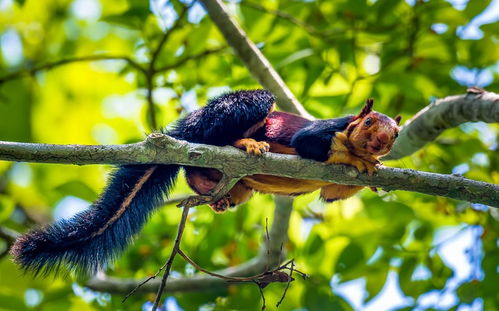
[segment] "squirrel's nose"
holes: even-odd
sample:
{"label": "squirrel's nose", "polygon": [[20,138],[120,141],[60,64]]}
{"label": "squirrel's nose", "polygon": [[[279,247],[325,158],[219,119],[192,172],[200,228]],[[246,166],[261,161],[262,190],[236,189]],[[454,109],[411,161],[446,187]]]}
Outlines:
{"label": "squirrel's nose", "polygon": [[376,137],[378,141],[382,144],[384,144],[388,143],[389,139],[387,134],[384,132],[380,132],[382,133],[379,133]]}

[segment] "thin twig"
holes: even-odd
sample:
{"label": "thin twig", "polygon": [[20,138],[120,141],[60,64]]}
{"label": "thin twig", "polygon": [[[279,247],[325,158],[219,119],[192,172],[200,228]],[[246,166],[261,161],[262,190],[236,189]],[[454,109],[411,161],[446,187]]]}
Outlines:
{"label": "thin twig", "polygon": [[222,46],[220,47],[206,50],[197,54],[190,55],[183,58],[174,63],[165,65],[154,70],[157,73],[174,69],[179,67],[183,65],[187,62],[191,60],[194,60],[202,58],[211,54],[214,54],[222,51],[227,48],[226,46]]}
{"label": "thin twig", "polygon": [[150,122],[150,126],[153,131],[157,129],[157,125],[155,107],[153,96],[154,83],[153,82],[154,74],[153,72],[149,72],[146,76],[146,87],[147,91],[146,98],[148,105],[148,121]]}
{"label": "thin twig", "polygon": [[169,258],[166,264],[165,271],[160,285],[157,292],[155,301],[152,310],[156,310],[159,305],[163,291],[167,281],[170,274],[172,264],[175,257],[180,249],[180,244],[185,227],[186,222],[188,217],[189,207],[183,207],[182,216],[178,227],[177,234],[173,248]]}
{"label": "thin twig", "polygon": [[331,36],[338,35],[344,36],[346,31],[343,29],[339,29],[319,30],[312,25],[308,24],[292,15],[284,11],[278,10],[269,9],[257,3],[250,1],[241,1],[240,5],[246,6],[253,9],[258,10],[262,12],[274,15],[282,19],[286,20],[304,30],[311,35],[319,38],[324,39],[328,42],[331,42]]}
{"label": "thin twig", "polygon": [[[268,217],[266,217],[266,222],[265,229],[266,233],[267,257],[267,261],[265,270],[269,270],[268,269],[270,265],[269,261],[270,259],[270,238],[268,230]],[[282,253],[282,249],[281,247],[281,251]]]}
{"label": "thin twig", "polygon": [[156,278],[166,266],[166,263],[162,265],[155,274],[147,278],[141,282],[134,288],[122,299],[122,303],[123,303],[131,296],[141,287],[145,284],[149,282],[151,280]]}
{"label": "thin twig", "polygon": [[292,276],[294,267],[294,260],[291,260],[290,262],[291,266],[290,270],[289,277],[288,281],[282,296],[281,297],[281,298],[276,305],[278,308],[284,299],[286,295],[288,289],[290,285],[290,284],[293,280]]}
{"label": "thin twig", "polygon": [[161,51],[165,43],[166,43],[173,32],[180,27],[182,20],[188,11],[191,6],[193,5],[194,1],[191,4],[184,6],[181,12],[178,16],[171,28],[166,31],[162,36],[157,46],[153,51],[150,62],[149,63],[149,71],[152,72],[156,72],[155,65]]}
{"label": "thin twig", "polygon": [[[269,261],[266,249],[267,245],[262,242],[258,256],[255,257],[242,264],[220,270],[214,273],[227,276],[239,276],[254,275],[259,276],[266,271],[267,261],[283,262],[279,259],[282,255],[279,247],[280,245],[282,250],[283,241],[287,239],[287,234],[291,209],[291,205],[290,198],[278,196],[275,200],[276,206],[274,213],[274,222],[269,231],[271,252]],[[188,278],[184,277],[168,281],[165,289],[171,291],[187,291],[212,289],[226,286],[232,282],[208,275],[204,276],[197,275]],[[92,289],[99,291],[109,292],[117,294],[125,294],[129,292],[131,288],[135,288],[139,282],[132,279],[128,279],[108,277],[104,279],[96,278],[87,282],[86,286]],[[141,287],[138,292],[145,293],[156,292],[159,286],[159,280],[156,279]]]}
{"label": "thin twig", "polygon": [[261,275],[260,274],[252,276],[246,277],[235,277],[222,275],[208,270],[201,267],[180,249],[177,251],[180,256],[184,258],[184,259],[198,270],[206,274],[229,281],[236,282],[247,282],[259,277]]}
{"label": "thin twig", "polygon": [[159,43],[153,51],[146,74],[146,84],[147,92],[146,97],[148,105],[148,116],[151,127],[153,131],[158,129],[155,110],[155,105],[153,97],[154,83],[154,77],[157,72],[155,68],[156,62],[164,45],[168,40],[168,39],[173,32],[180,27],[181,22],[183,18],[192,4],[184,7],[182,11],[179,15],[172,27],[165,32],[162,36]]}
{"label": "thin twig", "polygon": [[266,306],[266,301],[265,296],[263,292],[263,290],[259,283],[256,280],[252,281],[256,284],[259,290],[262,300],[262,307],[261,309],[262,311],[265,310]]}
{"label": "thin twig", "polygon": [[[151,280],[156,278],[168,265],[170,263],[169,259],[166,263],[161,266],[155,274],[147,278],[141,282],[133,289],[123,298],[122,303],[123,303],[138,290],[138,289]],[[175,249],[175,245],[177,244],[177,240],[179,240],[178,244],[179,242],[180,244],[179,235],[179,233],[181,238],[181,236],[185,226],[184,215],[189,208],[187,206],[183,211],[182,218],[178,228],[177,236],[173,249],[174,251]],[[168,204],[167,200],[160,205],[167,204]],[[184,223],[182,226],[182,221],[184,221]],[[169,202],[172,203],[174,202]],[[173,250],[172,252],[173,255]]]}
{"label": "thin twig", "polygon": [[174,196],[163,201],[159,204],[157,205],[160,206],[164,206],[170,204],[177,204],[188,198],[192,196],[193,195],[187,194],[182,195]]}

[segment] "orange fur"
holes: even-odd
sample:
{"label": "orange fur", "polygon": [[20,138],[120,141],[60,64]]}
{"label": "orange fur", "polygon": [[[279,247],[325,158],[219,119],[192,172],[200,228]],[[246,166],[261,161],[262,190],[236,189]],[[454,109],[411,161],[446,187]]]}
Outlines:
{"label": "orange fur", "polygon": [[242,182],[238,182],[229,192],[229,201],[231,206],[235,206],[244,203],[250,199],[253,194],[253,189],[252,189],[248,187]]}
{"label": "orange fur", "polygon": [[284,154],[296,155],[297,153],[295,149],[291,147],[281,144],[273,142],[269,142],[270,148],[269,152]]}
{"label": "orange fur", "polygon": [[344,185],[336,184],[332,183],[332,184],[322,187],[321,190],[320,197],[327,202],[332,202],[338,200],[345,199],[352,196],[361,190],[363,186]]}
{"label": "orange fur", "polygon": [[251,138],[244,138],[236,141],[233,144],[234,147],[245,150],[248,153],[254,155],[260,155],[270,150],[270,145],[266,142],[259,141],[261,142],[259,142]]}
{"label": "orange fur", "polygon": [[367,171],[370,176],[376,171],[376,166],[379,162],[377,159],[371,156],[366,156],[362,158],[358,157],[351,153],[345,143],[346,136],[342,133],[337,133],[333,140],[331,147],[331,153],[326,163],[333,164],[346,164],[351,165],[357,168],[359,172],[363,172]]}
{"label": "orange fur", "polygon": [[297,195],[311,192],[331,183],[318,180],[309,180],[275,176],[267,175],[258,175],[260,174],[244,177],[242,181],[249,187],[254,189],[259,192],[266,193],[271,193],[285,195]]}

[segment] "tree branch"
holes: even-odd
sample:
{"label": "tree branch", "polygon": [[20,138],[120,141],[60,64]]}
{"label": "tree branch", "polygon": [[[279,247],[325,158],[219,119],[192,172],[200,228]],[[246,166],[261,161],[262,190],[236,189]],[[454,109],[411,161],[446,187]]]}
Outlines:
{"label": "tree branch", "polygon": [[248,37],[246,33],[241,28],[227,13],[227,9],[221,0],[201,0],[211,18],[232,48],[233,48],[256,80],[263,86],[270,91],[277,97],[278,103],[284,110],[296,113],[308,118],[313,118],[303,107],[294,96],[282,79],[262,53]]}
{"label": "tree branch", "polygon": [[0,237],[10,244],[14,242],[20,235],[19,233],[13,230],[3,226],[0,226]]}
{"label": "tree branch", "polygon": [[197,54],[187,56],[181,59],[174,63],[165,65],[154,70],[157,73],[177,68],[188,62],[188,61],[197,59],[213,54],[220,52],[227,48],[226,46],[222,46],[220,47],[206,50]]}
{"label": "tree branch", "polygon": [[[287,234],[290,216],[292,209],[292,199],[288,197],[276,196],[275,200],[276,206],[274,213],[274,220],[269,235],[269,239],[268,243],[262,243],[258,256],[240,265],[216,271],[216,274],[232,277],[239,276],[249,276],[257,274],[271,268],[279,265],[281,260],[281,247],[287,240]],[[209,290],[224,288],[230,285],[225,280],[212,276],[199,274],[191,277],[184,277],[176,279],[169,279],[166,283],[165,290],[169,292],[196,291]],[[137,287],[137,285],[144,282],[133,279],[128,279],[109,277],[98,277],[89,281],[86,286],[94,290],[108,292],[118,294],[125,294]],[[160,280],[152,280],[137,289],[137,293],[151,293],[156,292],[160,284]]]}
{"label": "tree branch", "polygon": [[460,176],[437,174],[397,168],[382,167],[372,176],[359,172],[351,166],[339,165],[331,165],[290,155],[269,153],[259,157],[250,155],[230,146],[222,147],[190,143],[178,140],[162,134],[151,134],[144,142],[134,144],[102,146],[56,145],[24,143],[0,142],[0,160],[76,164],[137,164],[141,163],[158,164],[174,164],[215,168],[232,177],[259,174],[263,174],[288,177],[292,178],[321,180],[335,183],[378,187],[387,190],[405,190],[441,196],[499,207],[499,186],[467,179]]}
{"label": "tree branch", "polygon": [[35,66],[30,68],[21,69],[15,72],[13,72],[2,77],[0,77],[0,84],[1,84],[7,81],[17,79],[25,75],[32,75],[40,71],[46,70],[50,70],[57,67],[73,63],[80,62],[96,61],[109,60],[119,60],[124,61],[142,73],[146,74],[146,69],[136,62],[127,56],[100,55],[90,55],[88,56],[76,57],[63,59],[53,62]]}
{"label": "tree branch", "polygon": [[488,92],[478,88],[469,88],[466,95],[451,96],[438,100],[424,108],[405,124],[402,128],[390,154],[383,159],[398,159],[410,155],[432,141],[446,129],[457,126],[465,122],[480,121],[491,123],[495,123],[499,122],[499,95],[491,92]]}

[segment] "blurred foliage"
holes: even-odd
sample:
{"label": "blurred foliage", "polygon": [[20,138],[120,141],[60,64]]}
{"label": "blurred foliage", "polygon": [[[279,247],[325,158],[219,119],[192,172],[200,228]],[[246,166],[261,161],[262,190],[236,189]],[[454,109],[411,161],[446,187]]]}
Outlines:
{"label": "blurred foliage", "polygon": [[[482,24],[477,37],[465,38],[469,24],[489,6],[489,0],[469,0],[461,9],[444,0],[358,0],[314,1],[277,0],[264,2],[244,1],[226,3],[243,28],[273,64],[306,108],[319,119],[356,112],[368,96],[376,99],[376,109],[391,115],[400,113],[406,120],[435,98],[464,93],[466,86],[478,84],[498,93],[498,23]],[[401,191],[378,194],[365,190],[356,197],[330,205],[319,202],[315,193],[295,199],[287,246],[288,257],[296,259],[297,267],[312,277],[293,282],[280,310],[351,310],[383,298],[386,306],[394,296],[385,293],[391,281],[404,301],[396,306],[402,310],[469,309],[465,306],[498,311],[499,213],[489,207]],[[181,2],[130,0],[0,0],[0,140],[52,143],[113,144],[139,141],[150,131],[146,101],[147,76],[124,57],[147,69],[165,31],[170,29],[186,5]],[[153,101],[158,124],[167,125],[209,98],[228,89],[257,88],[258,84],[229,48],[198,2],[170,33],[155,62]],[[0,225],[21,232],[53,218],[53,207],[71,208],[61,200],[74,197],[92,202],[104,186],[108,167],[0,163]],[[215,215],[206,207],[197,208],[191,215],[182,246],[201,266],[212,270],[243,263],[256,255],[265,231],[265,219],[272,221],[273,202],[268,195],[256,195],[249,203],[223,215]],[[39,279],[21,273],[7,255],[8,241],[0,239],[0,310],[140,310],[154,295],[135,295],[122,305],[121,296],[91,292],[67,277]],[[438,140],[413,155],[386,165],[443,173],[458,173],[474,179],[499,184],[498,125],[468,124],[445,132]],[[171,204],[155,214],[133,246],[108,272],[113,276],[141,278],[154,273],[169,254],[180,212]],[[260,295],[255,285],[231,285],[227,290],[177,294],[173,302],[185,310],[260,310]],[[471,239],[458,259],[443,250],[463,232]],[[273,284],[265,289],[269,309],[279,300],[285,285]],[[360,303],[340,289],[351,281],[360,284]],[[177,259],[173,267],[177,274],[193,274],[192,267]],[[92,54],[120,58],[115,60],[70,62]],[[190,193],[185,183],[180,179],[174,193]],[[64,59],[69,63],[40,70],[31,70]],[[18,78],[1,79],[17,72],[23,73]]]}

